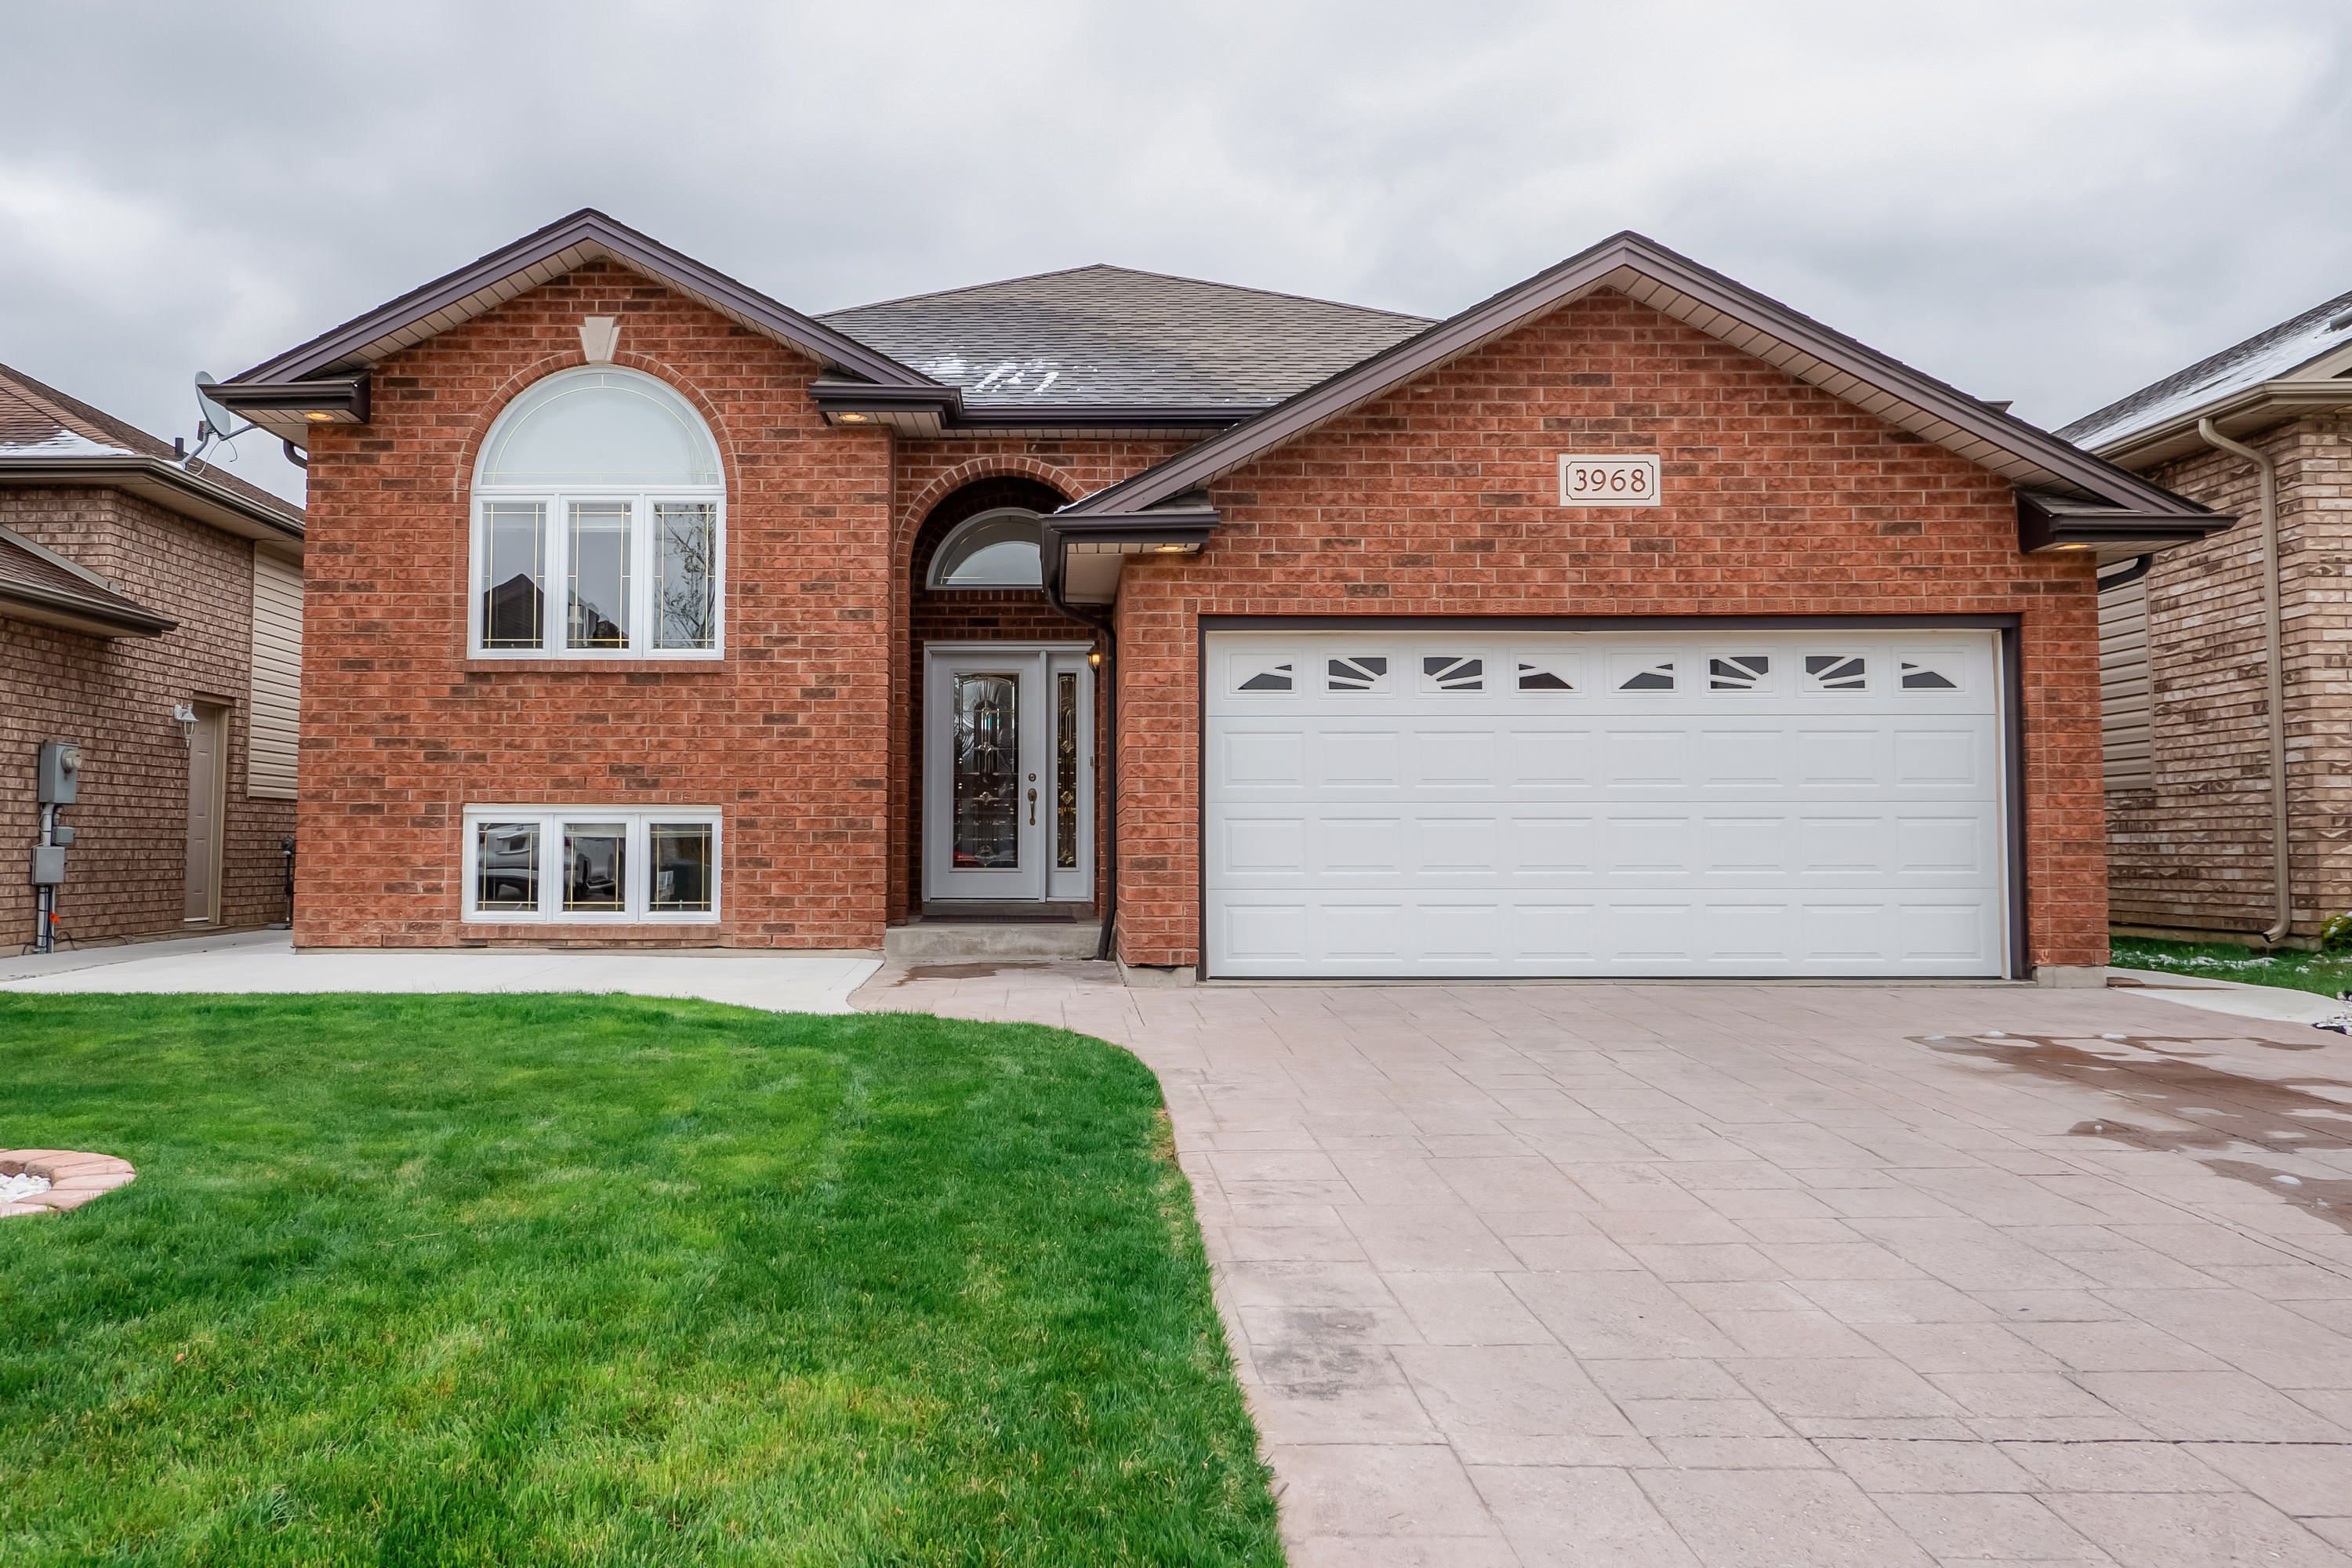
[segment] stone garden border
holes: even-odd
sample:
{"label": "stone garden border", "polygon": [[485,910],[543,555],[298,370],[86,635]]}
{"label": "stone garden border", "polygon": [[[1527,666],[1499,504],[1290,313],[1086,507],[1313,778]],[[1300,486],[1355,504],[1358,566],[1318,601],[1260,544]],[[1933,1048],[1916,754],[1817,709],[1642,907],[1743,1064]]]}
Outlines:
{"label": "stone garden border", "polygon": [[137,1173],[128,1161],[95,1152],[41,1150],[0,1150],[0,1177],[27,1173],[47,1178],[53,1184],[47,1191],[0,1205],[0,1218],[69,1210],[134,1180]]}

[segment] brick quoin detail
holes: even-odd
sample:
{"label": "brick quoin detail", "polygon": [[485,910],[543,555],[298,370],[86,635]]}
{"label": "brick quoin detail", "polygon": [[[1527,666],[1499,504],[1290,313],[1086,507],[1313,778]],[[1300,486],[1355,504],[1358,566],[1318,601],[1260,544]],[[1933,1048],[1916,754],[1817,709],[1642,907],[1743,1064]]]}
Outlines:
{"label": "brick quoin detail", "polygon": [[[1122,663],[1119,934],[1129,962],[1175,966],[1198,963],[1200,755],[1197,630],[1201,616],[2020,615],[2029,963],[2088,964],[2105,962],[2106,915],[2095,594],[2089,561],[2021,557],[2009,482],[1647,307],[1604,289],[1244,466],[1209,488],[1226,521],[1198,559],[1138,557],[1127,564],[1118,613]],[[1665,505],[1643,509],[1559,509],[1557,455],[1609,448],[1660,454]]]}

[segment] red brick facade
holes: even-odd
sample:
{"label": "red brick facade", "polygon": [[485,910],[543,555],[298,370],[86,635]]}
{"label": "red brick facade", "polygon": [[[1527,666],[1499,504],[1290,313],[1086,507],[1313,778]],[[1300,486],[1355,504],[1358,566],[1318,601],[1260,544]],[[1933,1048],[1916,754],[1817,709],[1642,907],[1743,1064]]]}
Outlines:
{"label": "red brick facade", "polygon": [[[303,824],[308,861],[298,936],[307,945],[432,945],[497,940],[873,948],[916,896],[920,646],[933,637],[1089,641],[1034,594],[937,595],[914,587],[952,497],[971,485],[1019,478],[1079,497],[1162,460],[1182,444],[1115,439],[897,439],[879,427],[827,427],[806,395],[814,364],[641,278],[592,268],[556,280],[376,365],[373,425],[320,430],[312,451]],[[2010,614],[2022,616],[2032,962],[2100,963],[2105,933],[2095,602],[2088,563],[2021,558],[2009,483],[1649,309],[1604,293],[1500,341],[1238,470],[1211,489],[1227,521],[1198,560],[1130,562],[1118,613],[1123,659],[1120,933],[1130,962],[1190,964],[1198,948],[1196,631],[1201,615]],[[583,362],[576,328],[590,314],[623,318],[618,363],[667,380],[702,411],[722,449],[728,489],[727,654],[709,664],[469,660],[465,647],[468,482],[479,440],[504,404],[536,378]],[[723,924],[715,930],[472,925],[460,920],[460,812],[489,802],[719,805],[728,816]],[[1550,501],[1559,451],[1610,445],[1663,453],[1670,505],[1564,515]]]}
{"label": "red brick facade", "polygon": [[[892,512],[888,434],[828,429],[806,395],[815,364],[646,279],[595,263],[377,365],[372,424],[318,432],[310,473],[312,535],[304,699],[302,822],[308,867],[297,939],[307,946],[444,945],[488,942],[860,948],[877,945],[883,923],[892,593],[886,547]],[[727,487],[724,658],[705,662],[469,659],[466,644],[469,487],[479,443],[506,403],[541,376],[584,363],[577,325],[588,314],[621,319],[617,363],[666,380],[699,410],[719,444]],[[471,924],[460,920],[461,814],[467,803],[720,806],[727,825],[719,928]]]}
{"label": "red brick facade", "polygon": [[[2073,965],[2105,962],[2105,914],[2095,594],[2090,562],[2021,557],[2009,483],[1652,309],[1603,291],[1236,470],[1209,490],[1225,522],[1198,559],[1139,558],[1127,564],[1118,618],[1124,668],[1119,908],[1123,953],[1133,963],[1197,963],[1199,760],[1197,626],[1200,616],[2021,615],[2031,963]],[[1614,447],[1661,453],[1665,506],[1563,513],[1555,504],[1559,452]]]}
{"label": "red brick facade", "polygon": [[9,845],[9,862],[0,873],[0,942],[8,952],[33,936],[36,907],[23,857],[37,833],[35,778],[38,742],[52,738],[79,741],[85,756],[77,801],[62,817],[77,832],[58,903],[60,932],[83,942],[183,933],[187,859],[190,751],[171,712],[189,700],[222,703],[228,712],[219,928],[251,927],[286,919],[280,837],[294,831],[295,803],[248,795],[254,544],[113,489],[79,487],[0,489],[0,524],[110,579],[129,598],[180,623],[161,638],[102,638],[0,619],[0,840]]}

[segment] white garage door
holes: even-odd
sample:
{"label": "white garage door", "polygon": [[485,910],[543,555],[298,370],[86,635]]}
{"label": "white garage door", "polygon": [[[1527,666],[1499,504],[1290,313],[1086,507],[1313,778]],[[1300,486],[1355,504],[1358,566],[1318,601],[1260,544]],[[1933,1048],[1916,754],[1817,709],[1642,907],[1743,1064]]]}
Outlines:
{"label": "white garage door", "polygon": [[1207,638],[1206,960],[1217,976],[1997,976],[2006,973],[2000,687],[1994,632],[1830,631],[1692,633],[1214,633]]}

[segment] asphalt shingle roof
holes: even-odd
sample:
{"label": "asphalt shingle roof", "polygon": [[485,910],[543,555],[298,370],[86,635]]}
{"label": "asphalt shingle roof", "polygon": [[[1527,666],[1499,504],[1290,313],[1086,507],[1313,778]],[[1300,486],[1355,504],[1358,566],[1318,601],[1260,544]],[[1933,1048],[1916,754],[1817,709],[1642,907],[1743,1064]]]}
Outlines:
{"label": "asphalt shingle roof", "polygon": [[[174,461],[171,445],[4,364],[0,364],[0,464],[16,458],[74,457],[144,457]],[[184,469],[298,524],[303,520],[303,509],[215,466],[195,461]]]}
{"label": "asphalt shingle roof", "polygon": [[962,388],[969,407],[1066,406],[1260,407],[1271,405],[1426,328],[1430,321],[1398,313],[1099,264],[835,311],[815,319],[942,383]]}
{"label": "asphalt shingle roof", "polygon": [[79,610],[103,617],[124,617],[171,624],[163,617],[89,574],[79,572],[28,547],[25,542],[0,530],[0,602],[27,592],[69,611]]}
{"label": "asphalt shingle roof", "polygon": [[2262,382],[2288,376],[2296,369],[2352,342],[2352,293],[2345,293],[2060,428],[2056,434],[2084,448],[2096,448],[2149,428]]}

